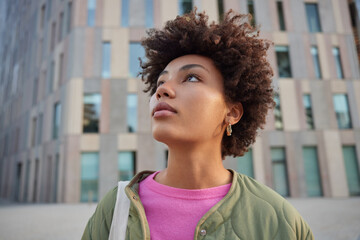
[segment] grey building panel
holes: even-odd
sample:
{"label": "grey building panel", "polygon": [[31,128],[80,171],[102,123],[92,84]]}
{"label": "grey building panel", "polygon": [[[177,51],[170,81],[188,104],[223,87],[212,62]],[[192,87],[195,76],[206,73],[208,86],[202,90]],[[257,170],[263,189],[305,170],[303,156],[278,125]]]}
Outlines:
{"label": "grey building panel", "polygon": [[117,163],[118,154],[117,153],[117,134],[100,134],[100,141],[99,164],[99,200],[111,189],[116,186],[118,180],[117,171],[118,168]]}
{"label": "grey building panel", "polygon": [[93,76],[98,77],[100,78],[102,73],[101,74],[102,68],[102,35],[103,31],[100,27],[100,29],[95,29],[94,32],[94,42],[93,57],[94,55],[93,64]]}
{"label": "grey building panel", "polygon": [[69,52],[73,54],[68,54],[68,61],[69,71],[68,69],[71,78],[74,78],[83,76],[83,65],[85,61],[84,60],[84,51],[85,45],[84,43],[86,39],[84,38],[85,34],[85,33],[83,28],[75,28],[71,31],[73,31],[72,35],[69,36],[71,37],[70,44],[70,48]]}
{"label": "grey building panel", "polygon": [[305,53],[308,49],[305,49],[304,43],[303,41],[303,37],[301,33],[288,33],[289,39],[289,52],[291,65],[292,77],[295,78],[304,78],[308,77],[307,62],[306,64],[307,57]]}
{"label": "grey building panel", "polygon": [[84,94],[87,93],[101,93],[101,80],[97,78],[90,78],[88,79],[84,79],[83,84],[83,90]]}
{"label": "grey building panel", "polygon": [[318,9],[320,18],[320,22],[321,26],[323,32],[328,33],[332,33],[336,32],[336,26],[333,6],[332,1],[333,0],[323,0],[318,2]]}
{"label": "grey building panel", "polygon": [[110,82],[110,118],[109,122],[110,124],[109,129],[109,133],[119,133],[127,131],[127,81],[123,79],[111,79]]}
{"label": "grey building panel", "polygon": [[292,16],[293,20],[293,30],[296,32],[304,32],[308,31],[307,21],[306,17],[305,6],[303,1],[292,0],[290,1],[290,5],[291,13],[288,15]]}
{"label": "grey building panel", "polygon": [[273,30],[272,27],[271,14],[275,14],[269,12],[270,8],[269,3],[270,5],[270,1],[266,0],[256,0],[258,1],[254,1],[254,5],[256,20],[256,24],[258,24],[261,26],[261,30],[264,31],[269,31]]}
{"label": "grey building panel", "polygon": [[284,147],[286,145],[286,141],[285,134],[283,131],[272,131],[267,133],[268,136],[267,137],[268,143],[270,147]]}
{"label": "grey building panel", "polygon": [[333,110],[333,106],[331,93],[330,82],[328,81],[310,81],[311,97],[312,95],[313,112],[314,124],[316,129],[323,129],[336,128],[336,123],[335,114]]}

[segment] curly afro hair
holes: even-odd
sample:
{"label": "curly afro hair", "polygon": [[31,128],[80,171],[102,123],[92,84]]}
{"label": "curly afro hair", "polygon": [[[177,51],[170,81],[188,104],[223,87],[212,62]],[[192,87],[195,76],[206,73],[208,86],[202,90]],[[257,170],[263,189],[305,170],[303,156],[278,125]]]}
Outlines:
{"label": "curly afro hair", "polygon": [[243,116],[238,123],[232,126],[232,137],[223,136],[221,150],[223,159],[226,155],[241,156],[248,151],[249,146],[255,142],[258,129],[263,129],[268,110],[274,107],[273,90],[271,83],[273,72],[266,58],[268,48],[273,43],[264,39],[259,39],[259,31],[249,25],[250,15],[236,14],[231,10],[225,14],[223,21],[217,24],[214,22],[208,25],[208,17],[205,12],[197,14],[196,10],[167,22],[163,29],[151,29],[147,31],[148,36],[141,41],[145,50],[147,61],[141,63],[142,70],[140,74],[147,87],[143,92],[150,92],[150,96],[156,92],[158,76],[172,60],[185,55],[192,54],[202,55],[211,59],[222,74],[224,81],[224,92],[226,101],[232,103],[241,103],[244,110]]}

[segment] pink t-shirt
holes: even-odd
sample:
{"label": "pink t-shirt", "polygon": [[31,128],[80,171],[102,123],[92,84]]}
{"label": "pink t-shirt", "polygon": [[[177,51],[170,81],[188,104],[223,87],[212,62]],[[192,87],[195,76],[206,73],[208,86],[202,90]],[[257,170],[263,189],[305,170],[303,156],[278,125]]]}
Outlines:
{"label": "pink t-shirt", "polygon": [[155,175],[159,172],[150,175],[139,184],[139,196],[144,207],[150,230],[151,240],[161,240],[165,239],[178,240],[194,239],[195,229],[199,221],[205,213],[209,210],[225,196],[231,187],[231,183],[213,188],[190,190],[170,187],[159,183],[154,180]]}

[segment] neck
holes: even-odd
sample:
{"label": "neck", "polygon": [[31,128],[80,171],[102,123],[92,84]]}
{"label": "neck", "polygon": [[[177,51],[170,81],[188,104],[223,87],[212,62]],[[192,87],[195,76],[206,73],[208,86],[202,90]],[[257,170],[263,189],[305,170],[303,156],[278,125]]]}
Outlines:
{"label": "neck", "polygon": [[199,145],[193,144],[186,145],[182,144],[179,146],[169,146],[168,167],[157,175],[155,179],[159,183],[173,187],[187,189],[200,189],[214,187],[231,183],[232,177],[229,171],[225,169],[222,163],[221,151],[220,146],[218,149],[214,149],[214,144],[203,144]]}

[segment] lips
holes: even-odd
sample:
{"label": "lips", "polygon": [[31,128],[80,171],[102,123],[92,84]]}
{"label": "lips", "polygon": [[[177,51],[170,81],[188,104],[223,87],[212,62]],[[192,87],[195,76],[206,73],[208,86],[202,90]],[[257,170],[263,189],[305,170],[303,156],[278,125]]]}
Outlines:
{"label": "lips", "polygon": [[154,108],[152,112],[152,116],[154,116],[155,113],[161,111],[169,111],[175,113],[177,113],[177,111],[168,104],[165,102],[161,102],[157,104]]}

